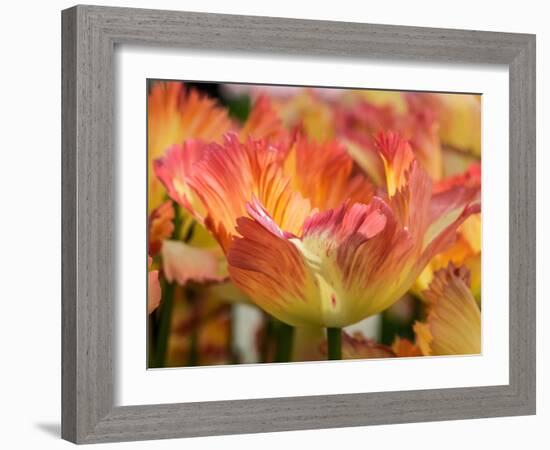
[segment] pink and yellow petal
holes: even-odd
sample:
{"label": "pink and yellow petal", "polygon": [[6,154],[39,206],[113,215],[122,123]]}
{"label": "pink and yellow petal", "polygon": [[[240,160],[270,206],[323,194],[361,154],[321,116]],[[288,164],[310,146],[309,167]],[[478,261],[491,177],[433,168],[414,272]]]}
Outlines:
{"label": "pink and yellow petal", "polygon": [[281,321],[296,326],[306,326],[323,323],[322,311],[318,283],[298,249],[287,239],[273,233],[257,221],[243,217],[238,219],[237,231],[242,237],[235,237],[228,254],[229,273],[236,286],[246,294],[261,308]]}
{"label": "pink and yellow petal", "polygon": [[386,186],[389,197],[395,196],[396,191],[400,190],[406,183],[406,175],[409,170],[414,159],[414,155],[409,143],[398,134],[393,132],[382,132],[377,135],[375,142],[376,147],[383,162],[385,172]]}
{"label": "pink and yellow petal", "polygon": [[201,159],[207,150],[208,145],[200,141],[194,140],[188,140],[181,144],[177,144],[168,148],[164,156],[155,160],[153,165],[156,176],[164,186],[171,199],[175,201],[193,215],[202,223],[205,210],[200,200],[190,186],[188,182],[189,177],[193,174],[195,163]]}
{"label": "pink and yellow petal", "polygon": [[393,261],[397,229],[388,207],[380,199],[374,199],[369,205],[355,204],[350,207],[346,204],[337,209],[314,215],[305,223],[302,239],[291,240],[300,250],[316,277],[320,289],[325,327],[343,327],[357,322],[384,309],[400,296],[401,286],[394,286],[390,278],[395,276],[395,272],[383,277],[383,268],[392,266],[398,271],[402,266],[399,261]]}

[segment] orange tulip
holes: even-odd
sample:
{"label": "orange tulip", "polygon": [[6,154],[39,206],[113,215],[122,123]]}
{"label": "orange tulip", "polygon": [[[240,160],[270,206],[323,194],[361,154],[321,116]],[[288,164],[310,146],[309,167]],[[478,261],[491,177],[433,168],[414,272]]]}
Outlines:
{"label": "orange tulip", "polygon": [[[229,136],[223,148],[215,148],[197,164],[190,183],[204,204],[208,214],[206,223],[220,241],[228,256],[229,272],[235,284],[259,306],[282,321],[296,326],[305,325],[332,327],[343,327],[386,309],[409,289],[416,278],[433,256],[447,248],[454,240],[458,226],[470,215],[480,209],[478,204],[469,205],[472,196],[432,197],[431,181],[409,154],[411,148],[395,134],[379,136],[377,144],[385,161],[387,184],[392,195],[385,199],[375,197],[367,204],[345,201],[337,208],[319,212],[312,209],[309,200],[291,189],[290,180],[281,169],[281,152],[260,141],[250,141],[244,145]],[[331,182],[319,179],[319,184]]]}

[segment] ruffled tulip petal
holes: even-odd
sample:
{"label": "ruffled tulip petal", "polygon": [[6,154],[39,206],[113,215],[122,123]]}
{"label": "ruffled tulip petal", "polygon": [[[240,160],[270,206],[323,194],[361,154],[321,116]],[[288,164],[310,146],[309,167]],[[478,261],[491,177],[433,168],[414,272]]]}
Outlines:
{"label": "ruffled tulip petal", "polygon": [[203,249],[192,247],[182,242],[169,240],[164,240],[161,252],[163,264],[164,276],[168,282],[176,282],[180,285],[185,285],[188,281],[203,282],[218,282],[226,280],[228,275],[224,258],[220,251],[209,249]]}
{"label": "ruffled tulip petal", "polygon": [[439,270],[435,275],[428,291],[424,294],[429,304],[429,312],[425,323],[416,323],[414,328],[416,333],[417,344],[425,355],[479,354],[481,350],[481,312],[474,298],[469,289],[469,273],[464,267],[458,268],[451,264],[445,269]]}
{"label": "ruffled tulip petal", "polygon": [[228,254],[229,272],[234,283],[260,307],[283,322],[296,326],[306,326],[323,323],[323,318],[319,288],[314,275],[307,265],[302,254],[291,241],[273,232],[257,221],[243,217],[238,220],[237,232],[243,237],[234,239]]}
{"label": "ruffled tulip petal", "polygon": [[178,144],[174,145],[168,149],[163,157],[154,161],[154,170],[156,175],[165,187],[170,197],[180,205],[186,209],[201,222],[203,221],[204,212],[204,208],[199,199],[189,185],[187,179],[192,175],[194,168],[194,164],[202,158],[206,151],[207,145],[200,141],[194,140],[188,140],[183,144]]}
{"label": "ruffled tulip petal", "polygon": [[305,222],[302,240],[291,240],[304,255],[310,267],[315,271],[321,291],[325,316],[324,324],[328,327],[343,327],[384,310],[405,293],[408,286],[401,283],[407,279],[403,275],[412,269],[410,258],[413,247],[409,234],[398,227],[392,212],[386,203],[375,197],[368,205],[355,204],[350,207],[346,204],[337,209],[314,215]]}
{"label": "ruffled tulip petal", "polygon": [[189,183],[200,198],[207,212],[206,226],[216,237],[226,252],[228,249],[232,238],[236,233],[236,218],[248,216],[246,204],[254,198],[258,199],[275,222],[287,232],[298,235],[305,219],[311,211],[310,202],[291,189],[289,179],[284,174],[279,164],[281,149],[271,145],[265,140],[254,141],[250,140],[245,143],[240,143],[236,135],[227,134],[223,146],[211,145],[204,157],[195,165],[193,173],[189,179]]}
{"label": "ruffled tulip petal", "polygon": [[425,233],[429,225],[432,187],[431,181],[427,174],[418,164],[416,160],[412,160],[408,169],[403,176],[405,184],[400,187],[389,200],[391,208],[400,226],[409,232],[416,244],[421,243]]}
{"label": "ruffled tulip petal", "polygon": [[[326,141],[321,143],[299,136],[284,160],[284,172],[290,176],[292,188],[299,192],[311,201],[312,206],[323,211],[337,207],[346,201],[362,203],[368,203],[374,194],[374,188],[364,175],[353,172],[354,167],[352,159],[341,144],[337,141]],[[319,180],[331,180],[328,182],[319,182]]]}
{"label": "ruffled tulip petal", "polygon": [[283,125],[282,121],[267,95],[260,95],[255,101],[250,113],[239,134],[241,141],[246,141],[249,139],[264,139],[276,144],[286,144],[289,138],[289,134]]}
{"label": "ruffled tulip petal", "polygon": [[414,155],[409,143],[398,134],[393,132],[384,133],[382,132],[376,136],[375,145],[382,159],[384,166],[387,190],[389,196],[391,197],[406,184],[406,175],[414,159]]}

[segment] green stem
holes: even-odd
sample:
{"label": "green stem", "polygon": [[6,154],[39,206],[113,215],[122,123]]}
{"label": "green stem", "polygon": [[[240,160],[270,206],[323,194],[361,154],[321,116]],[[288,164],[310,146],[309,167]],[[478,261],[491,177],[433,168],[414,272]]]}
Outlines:
{"label": "green stem", "polygon": [[[162,300],[159,309],[158,326],[156,338],[151,340],[154,342],[155,350],[154,355],[149,358],[150,366],[156,368],[165,367],[166,363],[166,358],[168,343],[171,331],[171,326],[175,289],[175,283],[170,283],[163,278],[161,284]],[[175,213],[174,224],[174,229],[172,235],[172,239],[179,239],[183,222],[182,214],[178,205],[174,204]]]}
{"label": "green stem", "polygon": [[269,359],[271,355],[270,354],[271,345],[273,334],[274,323],[272,318],[268,314],[264,314],[264,330],[261,347],[261,362],[266,363]]}
{"label": "green stem", "polygon": [[162,292],[163,298],[160,307],[159,328],[156,343],[156,351],[154,368],[165,367],[167,349],[170,332],[174,297],[175,285],[174,283],[168,283],[163,279]]}
{"label": "green stem", "polygon": [[228,360],[230,364],[240,364],[241,358],[239,348],[236,342],[236,331],[237,325],[236,321],[235,312],[236,306],[230,303],[228,306],[229,319],[228,336]]}
{"label": "green stem", "polygon": [[328,360],[341,360],[342,355],[341,353],[341,349],[342,333],[341,328],[327,328],[328,353]]}
{"label": "green stem", "polygon": [[198,365],[198,359],[199,355],[198,348],[198,330],[195,326],[191,332],[190,341],[190,346],[188,358],[188,366],[194,367]]}
{"label": "green stem", "polygon": [[175,215],[173,223],[174,223],[174,229],[172,235],[172,239],[179,240],[181,236],[181,231],[184,224],[184,220],[179,206],[180,205],[174,204]]}
{"label": "green stem", "polygon": [[148,367],[155,367],[155,355],[156,343],[155,336],[157,335],[158,323],[156,319],[156,315],[157,314],[153,313],[148,315]]}
{"label": "green stem", "polygon": [[275,357],[275,362],[289,362],[291,359],[292,348],[294,333],[294,329],[293,327],[282,322],[278,322],[278,335],[276,352]]}
{"label": "green stem", "polygon": [[186,228],[183,237],[183,241],[187,243],[188,242],[193,238],[193,236],[195,229],[196,221],[192,218],[189,224]]}

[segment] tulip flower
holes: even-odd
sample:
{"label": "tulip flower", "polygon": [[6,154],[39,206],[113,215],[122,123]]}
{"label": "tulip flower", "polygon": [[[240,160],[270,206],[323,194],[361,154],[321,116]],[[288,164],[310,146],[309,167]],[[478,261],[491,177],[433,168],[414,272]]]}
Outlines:
{"label": "tulip flower", "polygon": [[[220,238],[227,253],[231,278],[257,305],[283,322],[296,326],[321,326],[329,328],[339,328],[352,324],[387,308],[407,291],[432,257],[447,248],[454,240],[458,226],[470,215],[479,210],[479,206],[467,204],[455,215],[457,198],[440,199],[433,205],[430,179],[409,154],[411,148],[395,134],[380,136],[379,144],[387,169],[387,180],[392,195],[385,199],[374,197],[369,203],[352,203],[345,201],[337,208],[319,212],[311,208],[309,201],[290,189],[290,181],[277,163],[279,152],[257,141],[243,144],[229,137],[224,148],[215,149],[199,162],[191,183],[207,208],[209,228]],[[449,204],[440,204],[446,199]]]}

